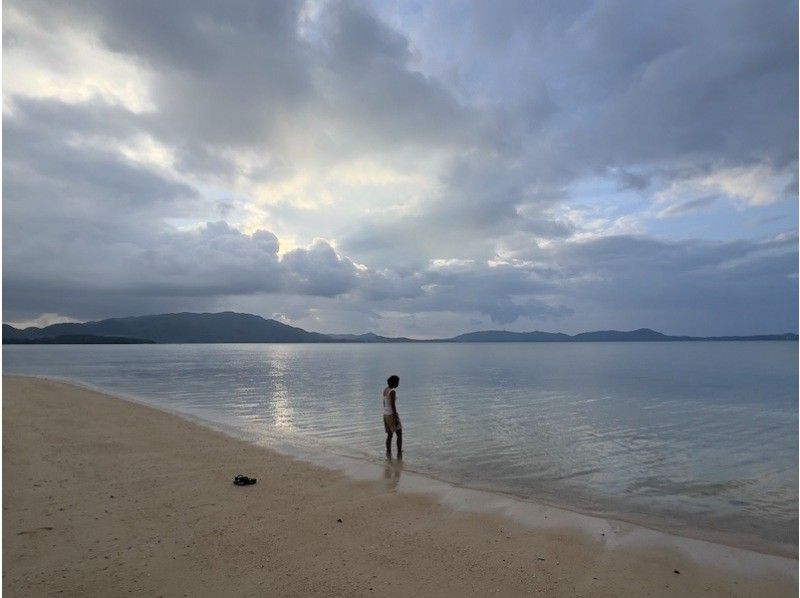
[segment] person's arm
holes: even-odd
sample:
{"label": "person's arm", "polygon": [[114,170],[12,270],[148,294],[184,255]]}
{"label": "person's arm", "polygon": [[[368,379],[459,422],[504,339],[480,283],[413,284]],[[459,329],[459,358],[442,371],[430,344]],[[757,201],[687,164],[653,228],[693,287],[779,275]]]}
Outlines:
{"label": "person's arm", "polygon": [[398,423],[399,417],[396,408],[396,395],[395,390],[391,390],[389,397],[395,423]]}

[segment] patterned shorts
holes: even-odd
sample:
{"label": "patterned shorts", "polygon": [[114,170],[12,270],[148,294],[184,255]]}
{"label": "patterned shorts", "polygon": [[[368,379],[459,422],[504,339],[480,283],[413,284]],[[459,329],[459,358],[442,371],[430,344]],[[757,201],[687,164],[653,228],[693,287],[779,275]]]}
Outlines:
{"label": "patterned shorts", "polygon": [[386,433],[394,433],[403,430],[398,416],[396,424],[393,415],[384,414],[383,419],[385,429]]}

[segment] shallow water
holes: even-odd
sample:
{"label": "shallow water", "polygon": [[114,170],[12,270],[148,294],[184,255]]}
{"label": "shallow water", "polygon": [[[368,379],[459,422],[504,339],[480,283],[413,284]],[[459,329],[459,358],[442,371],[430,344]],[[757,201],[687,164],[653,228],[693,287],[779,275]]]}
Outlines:
{"label": "shallow water", "polygon": [[405,466],[460,484],[500,490],[584,511],[638,519],[666,529],[721,532],[797,546],[797,506],[798,344],[791,342],[733,342],[729,343],[433,344],[288,344],[73,346],[3,346],[4,373],[47,375],[76,380],[220,424],[250,440],[295,445],[376,460],[383,458],[381,390],[389,373],[399,373],[398,406],[405,429]]}

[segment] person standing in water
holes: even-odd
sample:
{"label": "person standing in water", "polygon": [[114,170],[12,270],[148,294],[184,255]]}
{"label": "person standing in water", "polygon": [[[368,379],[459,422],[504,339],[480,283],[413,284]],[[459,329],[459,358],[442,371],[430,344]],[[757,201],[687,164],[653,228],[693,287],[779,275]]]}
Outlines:
{"label": "person standing in water", "polygon": [[386,454],[387,458],[391,458],[391,446],[393,434],[397,435],[397,455],[398,459],[402,458],[402,429],[400,419],[396,407],[396,402],[397,396],[396,389],[399,384],[399,376],[393,375],[387,379],[387,386],[383,392],[383,398],[384,412],[383,416],[384,426],[387,435],[386,442]]}

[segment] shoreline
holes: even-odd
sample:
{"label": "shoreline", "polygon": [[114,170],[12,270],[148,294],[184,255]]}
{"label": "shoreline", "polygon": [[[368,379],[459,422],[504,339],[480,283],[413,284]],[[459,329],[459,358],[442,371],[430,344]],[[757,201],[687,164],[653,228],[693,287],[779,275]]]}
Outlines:
{"label": "shoreline", "polygon": [[[764,539],[754,535],[706,529],[692,530],[689,524],[678,519],[657,518],[615,511],[583,510],[540,497],[522,495],[496,487],[462,484],[430,471],[409,468],[404,465],[402,470],[405,478],[415,476],[415,482],[407,481],[399,491],[434,495],[438,500],[458,492],[484,494],[484,499],[476,501],[482,504],[505,502],[507,511],[517,513],[518,522],[531,527],[532,515],[542,509],[551,509],[562,514],[561,519],[566,519],[571,515],[577,520],[599,520],[611,524],[641,530],[654,543],[674,544],[685,540],[719,548],[718,553],[727,549],[742,550],[766,556],[798,560],[798,546]],[[313,447],[274,436],[265,440],[261,432],[258,438],[247,435],[244,430],[233,425],[212,420],[201,415],[168,407],[138,396],[102,388],[74,378],[29,374],[6,374],[4,378],[27,378],[63,383],[132,403],[180,418],[200,426],[223,434],[231,438],[317,466],[343,473],[351,479],[365,481],[379,477],[383,467],[383,461],[337,451],[338,446]],[[465,498],[455,502],[455,506],[470,500]],[[474,512],[483,512],[479,507]]]}
{"label": "shoreline", "polygon": [[[673,545],[696,542],[711,548],[710,552],[723,554],[728,550],[740,550],[768,557],[798,560],[798,546],[778,542],[740,533],[702,529],[693,532],[686,523],[679,520],[655,520],[645,515],[628,514],[621,512],[583,510],[535,496],[526,496],[494,487],[458,483],[430,471],[410,468],[403,465],[402,472],[406,482],[398,491],[432,496],[438,500],[444,500],[460,493],[466,495],[454,501],[452,507],[472,502],[493,507],[476,507],[471,510],[478,513],[494,510],[500,502],[504,505],[504,510],[515,513],[514,519],[531,529],[535,529],[536,514],[547,508],[561,515],[548,519],[575,520],[572,526],[594,528],[594,521],[639,532],[643,539],[651,544],[666,544]],[[342,473],[354,481],[367,481],[378,478],[383,470],[383,461],[336,451],[338,446],[313,447],[274,436],[268,438],[249,436],[242,429],[230,424],[214,421],[198,414],[171,408],[138,396],[105,389],[77,379],[44,375],[24,374],[7,374],[2,378],[26,378],[63,383],[168,414],[234,439],[309,464]],[[697,553],[704,552],[696,547],[686,548]],[[731,559],[724,556],[715,560],[723,562]],[[467,497],[473,495],[483,497],[476,500]]]}
{"label": "shoreline", "polygon": [[[307,489],[309,478],[334,478],[343,495],[357,494],[373,508],[373,502],[383,503],[389,500],[416,507],[409,521],[424,520],[434,526],[433,512],[480,527],[524,526],[507,534],[525,536],[521,541],[526,548],[544,552],[556,542],[565,553],[573,553],[572,566],[582,570],[569,573],[568,578],[579,578],[587,564],[601,558],[604,563],[621,565],[631,574],[645,573],[654,560],[681,564],[675,570],[695,569],[695,573],[710,581],[708,587],[718,587],[721,595],[730,595],[721,590],[731,575],[742,576],[729,590],[742,591],[747,583],[765,584],[763,577],[771,578],[783,591],[797,591],[797,560],[664,533],[636,525],[587,515],[495,492],[459,487],[392,465],[382,467],[375,463],[335,455],[329,458],[336,472],[289,457],[275,450],[230,436],[206,422],[141,401],[45,377],[3,376],[4,391],[10,390],[13,409],[24,411],[25,406],[13,394],[22,391],[53,408],[59,408],[60,395],[68,395],[77,401],[102,404],[103,409],[97,412],[99,418],[103,410],[129,412],[130,417],[169,428],[179,419],[185,442],[214,442],[226,450],[245,452],[257,461],[279,462],[286,472],[299,470],[302,474],[297,482],[301,497]],[[4,481],[20,472],[8,471],[6,444],[9,432],[8,403],[4,401]],[[664,574],[669,586],[688,581],[671,570],[650,575]],[[276,480],[262,475],[254,491],[273,486]],[[4,540],[17,539],[8,535],[9,524],[14,527],[8,511],[4,511]],[[436,534],[427,541],[438,546],[447,539]],[[485,541],[498,537],[495,529],[490,536],[470,536]],[[16,566],[8,562],[4,553],[6,572],[11,575]],[[687,586],[685,594],[699,593],[699,589]],[[4,504],[10,504],[6,491],[8,484],[4,484]],[[219,491],[229,491],[229,479]],[[179,507],[166,518],[178,517]],[[626,591],[631,595],[641,595],[632,588]],[[225,472],[226,479],[240,471]],[[590,592],[599,595],[615,595],[614,593]],[[544,560],[535,566],[546,568]],[[58,426],[49,432],[58,435]],[[518,558],[514,551],[506,556]],[[541,537],[550,540],[541,545]],[[157,520],[164,523],[164,513]],[[61,417],[76,417],[67,413]],[[157,469],[157,463],[147,465]],[[150,430],[146,425],[140,432]],[[641,582],[648,583],[647,575]]]}

